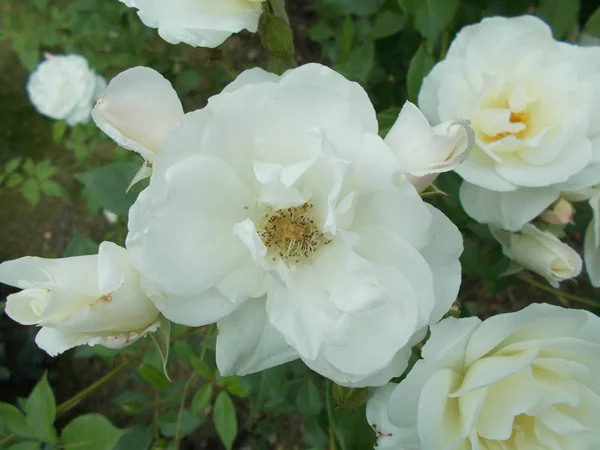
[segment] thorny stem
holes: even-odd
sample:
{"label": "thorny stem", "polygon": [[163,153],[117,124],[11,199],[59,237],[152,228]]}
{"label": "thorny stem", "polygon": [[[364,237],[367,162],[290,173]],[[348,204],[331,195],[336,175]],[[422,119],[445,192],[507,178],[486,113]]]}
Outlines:
{"label": "thorny stem", "polygon": [[547,286],[544,284],[528,277],[524,275],[518,275],[518,278],[526,282],[532,286],[537,288],[553,295],[560,299],[566,299],[583,304],[591,307],[596,308],[600,307],[600,303],[587,298],[564,292],[560,290]]}
{"label": "thorny stem", "polygon": [[117,376],[117,375],[136,362],[142,357],[142,356],[126,361],[98,380],[58,406],[57,409],[57,417],[59,417],[77,405],[82,400],[98,389],[107,382]]}
{"label": "thorny stem", "polygon": [[[178,416],[176,431],[174,441],[174,449],[179,450],[181,428],[183,413],[185,406],[186,399],[188,391],[191,386],[197,377],[196,372],[192,372],[187,381],[182,392],[180,406]],[[200,355],[200,359],[203,360],[205,356],[207,347],[206,345],[206,341],[210,336],[214,327],[213,323],[208,329],[203,341],[202,345],[202,349]]]}

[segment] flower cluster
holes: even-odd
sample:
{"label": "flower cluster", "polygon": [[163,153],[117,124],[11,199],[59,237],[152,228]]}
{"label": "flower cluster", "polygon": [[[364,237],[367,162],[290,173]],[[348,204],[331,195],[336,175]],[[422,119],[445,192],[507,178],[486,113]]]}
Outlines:
{"label": "flower cluster", "polygon": [[[419,105],[430,120],[435,123],[457,117],[469,119],[475,132],[476,143],[470,156],[456,171],[465,180],[460,189],[460,200],[467,214],[482,223],[489,224],[502,244],[506,255],[522,266],[543,275],[551,284],[580,275],[582,260],[570,247],[552,236],[562,237],[563,228],[572,220],[573,210],[567,199],[583,200],[597,197],[600,192],[592,188],[600,183],[600,64],[600,47],[582,47],[555,41],[549,28],[543,21],[532,16],[509,18],[494,17],[464,28],[453,41],[445,60],[437,64],[424,81],[419,97]],[[592,263],[599,258],[598,225],[594,220],[585,247],[588,273],[595,287],[600,285],[600,268]],[[510,242],[526,242],[527,250],[515,251]]]}

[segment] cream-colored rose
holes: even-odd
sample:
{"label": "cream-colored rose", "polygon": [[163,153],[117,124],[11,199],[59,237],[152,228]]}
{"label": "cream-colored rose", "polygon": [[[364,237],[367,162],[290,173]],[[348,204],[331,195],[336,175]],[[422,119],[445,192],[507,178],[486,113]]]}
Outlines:
{"label": "cream-colored rose", "polygon": [[371,422],[397,437],[395,449],[418,450],[594,450],[600,447],[600,357],[600,318],[586,311],[565,309],[545,304],[534,304],[516,313],[497,315],[482,322],[474,317],[462,319],[448,318],[431,327],[431,336],[422,350],[422,357],[389,397],[386,414],[390,423]]}
{"label": "cream-colored rose", "polygon": [[558,287],[560,281],[576,277],[580,274],[582,267],[582,261],[578,253],[551,233],[546,231],[541,231],[532,224],[526,224],[519,233],[511,233],[491,227],[490,229],[495,238],[502,244],[504,254],[522,267],[532,271],[543,277],[554,287]]}
{"label": "cream-colored rose", "polygon": [[493,191],[515,191],[521,188],[540,188],[565,183],[564,190],[581,183],[582,173],[589,170],[592,185],[600,182],[600,63],[600,48],[571,45],[554,40],[550,28],[540,19],[533,16],[510,17],[493,17],[463,28],[452,43],[445,59],[436,65],[424,81],[419,96],[419,106],[433,124],[457,118],[469,119],[475,131],[476,143],[469,158],[455,170],[469,183]]}
{"label": "cream-colored rose", "polygon": [[139,286],[139,275],[131,265],[129,251],[110,242],[100,244],[99,254],[95,255],[55,259],[46,259],[35,257],[25,257],[0,264],[0,282],[24,289],[9,296],[6,305],[6,314],[14,320],[25,325],[34,325],[42,327],[35,340],[38,346],[53,356],[73,347],[86,344],[118,348],[128,345],[158,327],[159,313],[150,299],[143,294]]}

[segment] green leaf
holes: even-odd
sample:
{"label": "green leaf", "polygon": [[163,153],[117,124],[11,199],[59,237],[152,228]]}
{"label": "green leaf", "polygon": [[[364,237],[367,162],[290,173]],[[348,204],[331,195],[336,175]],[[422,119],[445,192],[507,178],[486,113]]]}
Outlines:
{"label": "green leaf", "polygon": [[74,235],[71,241],[67,247],[65,251],[63,256],[67,257],[89,255],[94,255],[98,253],[99,248],[99,244],[98,244],[87,238],[75,231]]}
{"label": "green leaf", "polygon": [[56,169],[52,165],[50,161],[46,160],[38,163],[35,168],[35,175],[37,179],[41,181],[46,180],[52,177],[56,173]]}
{"label": "green leaf", "polygon": [[549,24],[552,28],[556,38],[559,39],[563,38],[577,25],[580,6],[579,0],[540,0],[539,6],[536,11],[536,14]]}
{"label": "green leaf", "polygon": [[0,402],[0,435],[7,435],[14,434],[21,437],[30,437],[31,433],[29,429],[25,415],[17,408],[11,404]]}
{"label": "green leaf", "polygon": [[170,376],[169,378],[167,367],[170,345],[171,323],[168,319],[161,315],[159,319],[159,326],[156,332],[150,333],[150,337],[155,344],[161,358],[163,365],[163,370],[165,378],[170,381]]}
{"label": "green leaf", "polygon": [[220,377],[219,381],[221,385],[225,387],[228,393],[237,397],[244,398],[248,396],[248,391],[242,383],[240,377],[236,376],[229,376],[227,377]]}
{"label": "green leaf", "polygon": [[342,14],[355,14],[361,16],[369,16],[375,14],[383,2],[383,0],[323,0],[325,4],[329,4],[338,8]]}
{"label": "green leaf", "polygon": [[115,447],[114,450],[148,450],[150,447],[154,438],[152,425],[137,424],[130,428],[127,432],[122,435]]}
{"label": "green leaf", "polygon": [[328,443],[329,439],[327,434],[317,419],[317,417],[311,417],[303,421],[303,433],[305,444],[313,447],[316,449],[321,449],[328,448]]}
{"label": "green leaf", "polygon": [[358,388],[346,387],[334,384],[332,389],[333,393],[334,404],[336,407],[349,408],[356,408],[366,403],[368,395],[368,389],[364,388]]}
{"label": "green leaf", "polygon": [[351,51],[350,55],[345,63],[336,65],[335,68],[348,78],[352,80],[364,83],[366,82],[374,64],[375,45],[373,41],[369,40]]}
{"label": "green leaf", "polygon": [[309,30],[309,38],[314,41],[319,42],[324,42],[335,37],[335,31],[330,27],[326,25],[321,23],[317,23],[316,25],[312,26]]}
{"label": "green leaf", "polygon": [[421,45],[412,59],[407,74],[407,87],[409,100],[416,104],[418,99],[418,95],[424,78],[431,70],[435,64],[433,56],[429,53],[425,44],[421,44]]}
{"label": "green leaf", "polygon": [[191,409],[192,414],[201,414],[212,398],[213,388],[212,384],[208,383],[200,388],[192,398]]}
{"label": "green leaf", "polygon": [[600,7],[598,7],[591,16],[586,23],[583,29],[583,32],[593,35],[600,38]]}
{"label": "green leaf", "polygon": [[68,128],[66,122],[64,121],[56,121],[53,123],[52,130],[52,141],[56,144],[60,144]]}
{"label": "green leaf", "polygon": [[35,179],[28,179],[22,184],[21,189],[21,193],[31,206],[34,207],[39,203],[41,195],[40,191],[40,187],[38,183]]}
{"label": "green leaf", "polygon": [[62,442],[66,450],[113,450],[118,441],[125,432],[117,428],[106,418],[99,414],[88,414],[76,418],[65,427],[62,433]]}
{"label": "green leaf", "polygon": [[190,361],[192,367],[196,372],[201,377],[208,380],[212,380],[213,376],[212,371],[207,363],[201,359],[197,357],[191,356]]}
{"label": "green leaf", "polygon": [[[158,422],[161,434],[170,438],[174,437],[177,431],[177,426],[179,418],[179,412],[170,412],[159,416]],[[185,409],[182,411],[180,431],[179,436],[182,437],[193,432],[205,421],[204,417],[192,414],[189,410]]]}
{"label": "green leaf", "polygon": [[26,418],[28,426],[31,431],[32,436],[44,442],[56,444],[56,432],[53,425],[56,415],[56,406],[55,397],[47,380],[47,376],[45,373],[41,380],[35,386],[27,401],[26,410]]}
{"label": "green leaf", "polygon": [[259,27],[259,31],[262,44],[269,54],[278,59],[287,60],[293,57],[294,53],[294,44],[292,31],[289,25],[284,19],[269,12],[265,12],[260,16]]}
{"label": "green leaf", "polygon": [[23,182],[24,178],[24,176],[19,173],[10,173],[6,179],[5,183],[6,187],[11,188],[11,189],[16,187]]}
{"label": "green leaf", "polygon": [[51,180],[43,180],[40,185],[41,191],[45,194],[51,196],[60,197],[66,194],[62,186],[56,182]]}
{"label": "green leaf", "polygon": [[139,183],[134,186],[127,192],[128,187],[139,168],[137,163],[133,162],[116,162],[100,168],[94,169],[74,176],[85,185],[91,196],[95,200],[104,208],[120,216],[127,216],[130,208],[143,188],[143,183]]}
{"label": "green leaf", "polygon": [[154,388],[159,391],[166,388],[169,384],[168,380],[162,372],[156,368],[150,365],[143,364],[138,367],[137,372],[140,376],[143,379]]}
{"label": "green leaf", "polygon": [[9,449],[6,450],[40,450],[41,444],[40,442],[30,441],[26,441],[28,442],[21,442],[13,445],[7,448]]}
{"label": "green leaf", "polygon": [[222,391],[218,395],[214,405],[213,414],[213,420],[217,433],[227,450],[231,450],[237,433],[237,418],[235,409],[232,401],[230,397],[226,392]]}
{"label": "green leaf", "polygon": [[306,380],[300,387],[297,394],[297,409],[304,417],[310,417],[318,415],[322,406],[320,393],[312,380]]}
{"label": "green leaf", "polygon": [[406,16],[390,10],[383,10],[377,15],[374,23],[372,36],[374,40],[380,39],[394,35],[402,30],[406,24]]}
{"label": "green leaf", "polygon": [[398,0],[401,7],[406,15],[410,17],[414,26],[428,41],[432,45],[441,33],[450,23],[458,10],[459,0]]}
{"label": "green leaf", "polygon": [[340,444],[340,450],[361,450],[374,448],[376,441],[376,436],[374,431],[367,422],[366,417],[366,403],[357,408],[334,408],[329,401],[329,417],[334,433]]}
{"label": "green leaf", "polygon": [[14,158],[8,161],[4,166],[4,172],[7,174],[14,172],[21,164],[22,160],[22,158],[18,157],[19,158]]}
{"label": "green leaf", "polygon": [[36,168],[35,164],[32,159],[28,158],[27,157],[24,164],[23,169],[25,173],[31,176],[35,176],[35,172]]}

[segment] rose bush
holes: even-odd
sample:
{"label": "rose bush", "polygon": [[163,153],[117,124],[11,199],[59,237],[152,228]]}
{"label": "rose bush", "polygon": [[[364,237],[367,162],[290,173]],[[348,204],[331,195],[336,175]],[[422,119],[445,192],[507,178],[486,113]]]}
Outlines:
{"label": "rose bush", "polygon": [[106,87],[106,82],[90,68],[87,61],[83,56],[74,54],[60,55],[47,54],[45,59],[39,63],[28,79],[26,88],[30,101],[39,113],[53,119],[64,120],[71,126],[87,122],[95,100],[103,91]]}
{"label": "rose bush", "polygon": [[[506,450],[548,448],[560,450],[593,449],[600,445],[600,430],[597,418],[600,411],[600,384],[596,375],[600,369],[600,363],[597,357],[600,347],[600,325],[598,317],[586,311],[565,309],[544,304],[533,304],[518,312],[494,316],[482,322],[474,317],[462,319],[449,318],[431,327],[431,336],[423,348],[422,357],[407,376],[390,394],[391,388],[387,385],[370,400],[371,423],[393,437],[385,437],[380,441],[383,449],[389,440],[394,439],[398,448],[410,450],[433,450],[477,448],[488,450],[502,449]],[[385,414],[374,414],[387,399],[387,424]]]}
{"label": "rose bush", "polygon": [[0,264],[0,282],[22,289],[22,291],[8,296],[5,313],[20,324],[42,326],[36,337],[37,345],[53,357],[77,345],[101,345],[112,348],[120,348],[133,342],[159,327],[159,313],[150,300],[141,291],[139,285],[139,275],[131,265],[130,256],[126,249],[109,242],[100,244],[99,254],[58,259],[46,259],[35,257],[25,257]]}
{"label": "rose bush", "polygon": [[[327,67],[311,63],[278,76],[256,68],[243,73],[219,95],[211,98],[206,108],[186,114],[167,137],[154,161],[150,186],[140,194],[130,213],[127,245],[142,276],[142,287],[169,320],[195,327],[218,321],[217,362],[223,374],[255,372],[299,357],[314,370],[344,385],[383,384],[407,366],[411,343],[418,341],[427,325],[440,319],[454,302],[460,282],[461,235],[442,213],[422,201],[414,187],[404,179],[402,162],[377,134],[378,128],[374,110],[364,90]],[[421,129],[405,131],[407,145],[420,138]],[[424,141],[431,138],[431,127],[427,127]]]}

